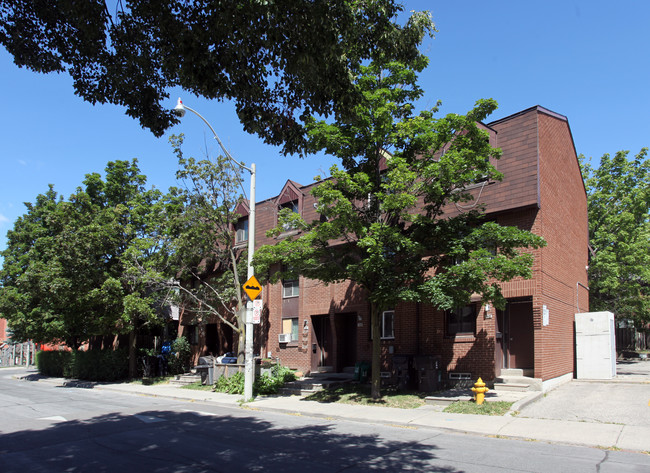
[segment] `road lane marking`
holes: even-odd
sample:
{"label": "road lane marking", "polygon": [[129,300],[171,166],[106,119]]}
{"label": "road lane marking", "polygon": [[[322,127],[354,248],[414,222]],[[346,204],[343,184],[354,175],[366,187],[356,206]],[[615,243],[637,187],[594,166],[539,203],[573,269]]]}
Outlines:
{"label": "road lane marking", "polygon": [[49,417],[39,418],[39,420],[45,420],[57,422],[67,422],[67,419],[61,416],[51,416]]}
{"label": "road lane marking", "polygon": [[158,417],[141,415],[135,415],[136,418],[145,423],[151,423],[162,422],[165,420],[163,419]]}

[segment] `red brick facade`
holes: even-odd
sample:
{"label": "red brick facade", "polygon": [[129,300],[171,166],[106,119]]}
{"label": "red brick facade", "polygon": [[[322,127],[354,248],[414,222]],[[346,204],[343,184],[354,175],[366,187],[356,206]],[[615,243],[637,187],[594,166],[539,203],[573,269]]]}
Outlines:
{"label": "red brick facade", "polygon": [[[383,370],[391,371],[393,355],[435,355],[440,357],[443,371],[447,373],[469,373],[472,378],[494,379],[503,367],[529,369],[538,378],[548,380],[573,372],[573,313],[588,311],[587,274],[588,229],[586,195],[567,118],[540,107],[535,107],[486,125],[492,145],[503,149],[502,158],[494,164],[504,175],[503,181],[479,185],[472,191],[476,200],[486,205],[487,215],[501,224],[518,226],[543,236],[548,246],[534,252],[533,278],[529,280],[518,279],[502,285],[503,292],[509,302],[506,311],[498,311],[477,301],[475,332],[446,336],[445,313],[425,304],[407,303],[395,307],[394,338],[382,340]],[[255,330],[256,352],[263,357],[279,358],[283,365],[309,372],[325,365],[338,371],[371,358],[369,307],[362,291],[352,283],[326,285],[300,277],[298,285],[298,296],[283,297],[283,284],[267,285],[263,290],[264,322]],[[278,208],[293,201],[307,222],[317,218],[309,186],[303,186],[288,180],[278,197],[258,203],[256,207],[256,246],[274,243],[264,233],[276,225]],[[278,335],[293,331],[292,341],[280,344]]]}

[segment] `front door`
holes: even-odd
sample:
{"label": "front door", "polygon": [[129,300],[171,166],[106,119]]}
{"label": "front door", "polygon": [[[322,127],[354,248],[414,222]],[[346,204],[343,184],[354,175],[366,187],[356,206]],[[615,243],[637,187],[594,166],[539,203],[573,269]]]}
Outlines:
{"label": "front door", "polygon": [[357,330],[357,317],[356,313],[335,314],[336,356],[336,371],[341,372],[347,367],[354,367],[356,362]]}
{"label": "front door", "polygon": [[506,307],[505,316],[508,329],[503,338],[507,338],[507,349],[506,354],[508,368],[512,368],[527,369],[534,368],[534,335],[533,312],[532,301],[509,301]]}
{"label": "front door", "polygon": [[321,367],[327,366],[331,366],[330,356],[331,336],[330,315],[312,315],[311,319],[313,330],[311,352],[311,369],[316,370]]}

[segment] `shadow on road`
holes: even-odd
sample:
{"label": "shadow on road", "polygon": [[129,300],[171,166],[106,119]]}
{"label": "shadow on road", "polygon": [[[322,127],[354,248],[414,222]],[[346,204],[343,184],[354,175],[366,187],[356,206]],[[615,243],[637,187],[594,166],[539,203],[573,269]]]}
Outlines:
{"label": "shadow on road", "polygon": [[0,471],[5,473],[30,471],[129,472],[133,471],[162,472],[230,472],[237,473],[247,471],[284,472],[387,471],[402,471],[406,465],[416,471],[457,472],[454,468],[432,468],[429,462],[435,459],[435,447],[397,439],[388,440],[375,435],[342,435],[333,424],[310,420],[310,425],[282,428],[248,414],[221,416],[189,412],[157,411],[151,410],[132,415],[108,414],[81,421],[61,422],[43,430],[28,430],[0,436]]}

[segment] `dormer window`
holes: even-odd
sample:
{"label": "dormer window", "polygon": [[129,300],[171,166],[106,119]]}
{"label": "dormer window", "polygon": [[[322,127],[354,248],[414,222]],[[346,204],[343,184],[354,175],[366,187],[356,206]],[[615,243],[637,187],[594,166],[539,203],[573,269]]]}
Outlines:
{"label": "dormer window", "polygon": [[295,215],[290,215],[294,213],[301,216],[304,200],[304,194],[302,193],[300,184],[288,180],[275,202],[277,211],[276,216],[276,224],[280,223],[279,213],[287,214],[288,217],[281,227],[284,234],[288,232],[292,232],[297,231],[296,224],[291,222],[298,220]]}
{"label": "dormer window", "polygon": [[[287,209],[288,209],[297,214],[299,213],[298,200],[292,200],[294,201],[289,201],[284,203],[280,205],[280,210]],[[282,228],[286,231],[290,230],[294,228],[290,223],[285,223]]]}
{"label": "dormer window", "polygon": [[248,231],[249,225],[248,217],[244,217],[239,219],[235,226],[235,244],[243,243],[248,241]]}

